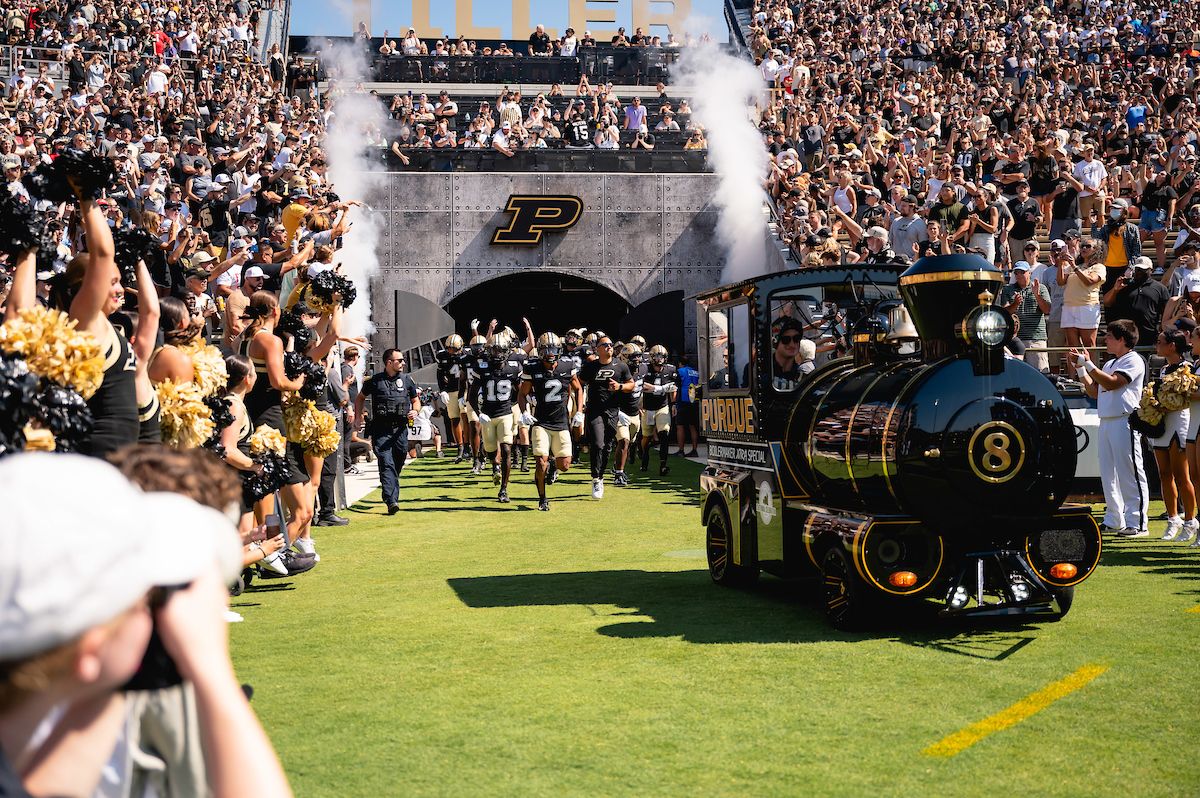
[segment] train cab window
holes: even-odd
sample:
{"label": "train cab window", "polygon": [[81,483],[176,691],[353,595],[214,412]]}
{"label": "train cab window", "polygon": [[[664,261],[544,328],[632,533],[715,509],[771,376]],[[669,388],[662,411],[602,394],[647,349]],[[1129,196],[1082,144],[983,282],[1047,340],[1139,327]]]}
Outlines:
{"label": "train cab window", "polygon": [[701,338],[704,350],[701,354],[701,362],[706,386],[711,390],[746,389],[750,384],[751,339],[749,307],[743,303],[707,310],[704,321],[706,328]]}

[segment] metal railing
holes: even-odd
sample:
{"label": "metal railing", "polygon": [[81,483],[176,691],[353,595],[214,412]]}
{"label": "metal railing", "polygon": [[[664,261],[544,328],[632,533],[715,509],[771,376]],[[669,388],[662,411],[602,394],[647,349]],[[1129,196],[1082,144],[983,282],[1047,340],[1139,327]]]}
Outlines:
{"label": "metal railing", "polygon": [[381,82],[426,83],[499,83],[503,84],[542,83],[575,84],[584,74],[592,81],[608,81],[639,85],[667,81],[670,67],[678,58],[678,50],[657,48],[604,47],[581,49],[577,56],[527,56],[399,55],[381,56],[375,59],[373,69],[375,80]]}
{"label": "metal railing", "polygon": [[517,150],[511,158],[494,149],[443,149],[407,148],[402,151],[408,159],[407,165],[390,150],[382,150],[378,156],[390,171],[549,172],[662,173],[699,173],[709,171],[706,150],[673,150],[667,151],[584,149],[551,149]]}

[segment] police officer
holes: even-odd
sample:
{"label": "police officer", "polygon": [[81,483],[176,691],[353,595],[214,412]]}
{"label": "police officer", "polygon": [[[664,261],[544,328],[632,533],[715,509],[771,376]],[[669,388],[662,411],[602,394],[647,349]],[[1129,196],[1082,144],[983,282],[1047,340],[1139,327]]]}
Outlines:
{"label": "police officer", "polygon": [[361,417],[365,401],[368,397],[373,405],[369,428],[373,449],[378,460],[379,472],[383,495],[389,515],[399,511],[399,473],[407,458],[409,424],[414,422],[421,408],[417,386],[410,376],[402,372],[404,361],[402,353],[398,349],[390,348],[383,352],[384,371],[372,375],[364,384],[355,402],[355,417]]}

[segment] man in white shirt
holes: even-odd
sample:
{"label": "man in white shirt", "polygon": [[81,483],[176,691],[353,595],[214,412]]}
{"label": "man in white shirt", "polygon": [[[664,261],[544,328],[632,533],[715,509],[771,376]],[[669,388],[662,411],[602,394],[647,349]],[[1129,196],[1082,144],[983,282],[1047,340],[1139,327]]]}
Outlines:
{"label": "man in white shirt", "polygon": [[1104,525],[1124,538],[1148,537],[1148,514],[1149,492],[1142,460],[1141,434],[1129,427],[1129,415],[1138,407],[1146,374],[1145,361],[1133,350],[1138,341],[1138,328],[1127,319],[1109,323],[1105,340],[1106,350],[1111,357],[1102,368],[1095,365],[1086,350],[1072,349],[1071,354],[1086,392],[1096,399],[1100,423],[1097,442],[1100,474],[1106,502]]}
{"label": "man in white shirt", "polygon": [[1081,219],[1086,229],[1092,229],[1089,221],[1092,210],[1096,210],[1098,220],[1101,225],[1105,224],[1103,186],[1108,175],[1107,170],[1102,162],[1094,157],[1095,147],[1091,144],[1086,144],[1082,150],[1083,160],[1076,164],[1073,170],[1074,177],[1083,184],[1083,189],[1079,191],[1078,201]]}

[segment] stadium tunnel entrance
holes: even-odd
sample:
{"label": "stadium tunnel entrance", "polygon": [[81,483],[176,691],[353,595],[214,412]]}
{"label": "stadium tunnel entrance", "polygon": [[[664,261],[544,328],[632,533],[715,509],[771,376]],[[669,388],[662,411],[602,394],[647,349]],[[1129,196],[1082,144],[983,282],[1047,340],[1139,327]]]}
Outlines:
{"label": "stadium tunnel entrance", "polygon": [[523,336],[521,317],[527,317],[537,336],[548,330],[562,334],[566,329],[583,326],[590,330],[601,329],[616,337],[620,333],[622,321],[630,314],[631,306],[623,297],[603,285],[580,277],[550,272],[517,272],[492,279],[474,286],[453,299],[445,309],[454,318],[456,330],[466,338],[469,332],[471,319],[479,319],[482,333],[492,318],[497,318],[502,326],[507,325]]}

